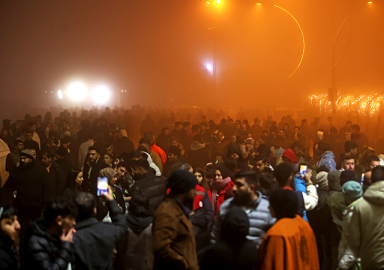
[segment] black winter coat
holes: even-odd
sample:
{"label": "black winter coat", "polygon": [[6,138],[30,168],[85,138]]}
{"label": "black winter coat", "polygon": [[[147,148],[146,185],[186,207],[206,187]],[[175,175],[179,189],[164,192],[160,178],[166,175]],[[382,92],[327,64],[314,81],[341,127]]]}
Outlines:
{"label": "black winter coat", "polygon": [[90,218],[78,222],[75,228],[77,231],[74,240],[76,264],[76,270],[86,269],[90,270],[95,269],[113,269],[112,265],[113,257],[113,250],[116,244],[127,232],[127,225],[126,220],[115,200],[114,201],[106,202],[112,222],[113,223],[98,222],[96,218]]}
{"label": "black winter coat", "polygon": [[18,269],[18,261],[16,258],[16,250],[13,241],[7,236],[0,233],[0,269],[3,269],[14,270]]}
{"label": "black winter coat", "polygon": [[63,195],[65,189],[66,181],[63,170],[62,169],[56,162],[53,162],[50,168],[50,170],[48,174],[52,187],[52,193],[53,197],[55,197]]}
{"label": "black winter coat", "polygon": [[74,248],[73,243],[61,241],[58,236],[53,236],[47,233],[42,221],[43,220],[38,220],[33,222],[28,233],[25,245],[21,251],[21,269],[49,269],[66,270],[68,267],[68,263],[73,263],[74,259],[73,252]]}

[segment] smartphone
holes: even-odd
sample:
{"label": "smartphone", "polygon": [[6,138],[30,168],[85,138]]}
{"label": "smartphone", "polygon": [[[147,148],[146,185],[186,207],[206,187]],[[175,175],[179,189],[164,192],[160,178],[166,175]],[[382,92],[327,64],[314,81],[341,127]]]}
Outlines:
{"label": "smartphone", "polygon": [[108,178],[106,177],[98,177],[97,182],[97,196],[101,196],[104,193],[108,193]]}
{"label": "smartphone", "polygon": [[303,179],[305,178],[305,174],[307,173],[307,165],[300,165],[300,178]]}
{"label": "smartphone", "polygon": [[361,178],[361,185],[363,185],[365,177],[365,173],[362,173]]}

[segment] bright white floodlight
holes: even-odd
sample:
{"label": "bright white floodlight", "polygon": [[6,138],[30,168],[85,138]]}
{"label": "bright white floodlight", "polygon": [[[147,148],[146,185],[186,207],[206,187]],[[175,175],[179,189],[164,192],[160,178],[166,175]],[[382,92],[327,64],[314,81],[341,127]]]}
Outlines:
{"label": "bright white floodlight", "polygon": [[211,63],[207,63],[206,62],[205,67],[209,72],[209,73],[213,74],[213,65]]}
{"label": "bright white floodlight", "polygon": [[62,90],[58,90],[58,98],[61,100],[63,97],[63,91]]}
{"label": "bright white floodlight", "polygon": [[110,98],[111,93],[107,86],[103,86],[105,85],[102,85],[95,87],[92,92],[92,97],[94,101],[95,102],[99,104],[103,104],[107,102]]}
{"label": "bright white floodlight", "polygon": [[67,90],[69,97],[73,100],[75,101],[79,101],[84,100],[88,93],[87,88],[83,83],[79,82],[75,82],[71,84],[70,84]]}

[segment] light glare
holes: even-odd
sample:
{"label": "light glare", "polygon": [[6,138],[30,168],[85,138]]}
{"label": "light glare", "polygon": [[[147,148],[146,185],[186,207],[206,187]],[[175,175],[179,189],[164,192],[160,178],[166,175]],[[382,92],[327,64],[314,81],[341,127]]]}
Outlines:
{"label": "light glare", "polygon": [[222,1],[218,0],[216,2],[217,4],[221,4],[219,3]]}
{"label": "light glare", "polygon": [[102,85],[101,86],[97,86],[97,87],[93,89],[92,93],[92,97],[95,102],[100,104],[104,104],[105,103],[109,100],[111,93],[109,89],[106,86]]}
{"label": "light glare", "polygon": [[58,90],[58,98],[61,100],[63,98],[63,94],[62,90]]}
{"label": "light glare", "polygon": [[83,83],[79,82],[75,82],[71,84],[70,84],[68,88],[68,94],[71,99],[75,101],[79,101],[84,100],[88,93],[87,88]]}
{"label": "light glare", "polygon": [[207,63],[206,65],[205,63],[205,67],[212,75],[213,73],[213,65],[209,63]]}

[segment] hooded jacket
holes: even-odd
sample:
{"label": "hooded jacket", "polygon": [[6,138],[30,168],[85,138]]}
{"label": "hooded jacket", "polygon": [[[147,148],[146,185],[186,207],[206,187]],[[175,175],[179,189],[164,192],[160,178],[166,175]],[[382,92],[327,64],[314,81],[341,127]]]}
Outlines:
{"label": "hooded jacket", "polygon": [[335,170],[336,170],[336,165],[334,153],[331,151],[326,151],[321,155],[321,159],[317,164],[317,166],[318,168],[323,165],[329,169],[330,171]]}
{"label": "hooded jacket", "polygon": [[246,237],[249,231],[249,220],[247,215],[242,208],[234,206],[228,212],[222,223],[221,239],[210,248],[207,251],[202,261],[200,269],[202,270],[207,269],[227,270],[234,269],[255,269],[257,260],[257,249],[253,242],[247,239]]}
{"label": "hooded jacket", "polygon": [[345,233],[352,251],[353,251],[357,258],[361,258],[362,269],[368,269],[373,270],[378,269],[382,269],[384,264],[384,214],[384,181],[380,181],[371,185],[364,194],[363,198],[356,203],[348,229]]}

